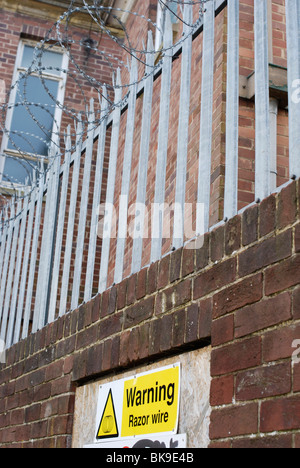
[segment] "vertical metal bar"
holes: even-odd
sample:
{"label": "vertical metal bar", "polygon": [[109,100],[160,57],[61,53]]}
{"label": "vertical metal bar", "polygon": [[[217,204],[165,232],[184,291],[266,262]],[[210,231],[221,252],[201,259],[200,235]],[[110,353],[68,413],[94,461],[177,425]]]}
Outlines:
{"label": "vertical metal bar", "polygon": [[80,290],[80,284],[82,268],[82,264],[84,244],[85,230],[87,214],[89,191],[91,169],[93,149],[93,140],[95,124],[94,102],[91,98],[90,105],[90,109],[88,122],[87,143],[86,149],[83,179],[81,193],[81,200],[78,231],[76,250],[75,265],[72,291],[71,308],[73,311],[78,305],[79,296]]}
{"label": "vertical metal bar", "polygon": [[172,63],[172,56],[173,34],[170,12],[168,10],[166,13],[164,37],[163,40],[163,47],[165,50],[162,67],[160,106],[158,144],[156,170],[155,191],[154,206],[152,220],[152,234],[151,257],[151,262],[157,261],[161,256],[163,229],[164,208],[165,196],[165,186],[168,140],[170,104],[171,81]]}
{"label": "vertical metal bar", "polygon": [[[277,99],[270,97],[269,105],[270,111],[270,186],[269,188],[271,193],[276,189],[277,185],[277,120],[279,105],[279,103]],[[274,64],[273,41],[273,2],[268,0],[267,4],[268,24],[268,60],[270,64]]]}
{"label": "vertical metal bar", "polygon": [[[298,7],[297,10],[298,26],[298,51],[300,48],[300,7],[298,2],[297,7]],[[300,60],[299,55],[298,53],[299,66],[300,68]]]}
{"label": "vertical metal bar", "polygon": [[[39,326],[40,330],[46,323],[47,307],[47,302],[49,294],[49,286],[51,273],[51,264],[53,260],[53,246],[55,238],[55,232],[57,213],[59,194],[60,167],[61,157],[59,154],[55,154],[55,159],[53,176],[53,180],[51,188],[51,201],[49,215],[49,223],[47,241],[45,249],[46,249],[47,254],[46,258],[48,263],[45,263],[45,269],[42,286],[43,290],[43,294],[41,304],[41,308],[39,316]],[[43,256],[43,248],[41,248],[41,253]]]}
{"label": "vertical metal bar", "polygon": [[[215,0],[210,0],[206,2],[203,23],[203,47],[202,70],[201,104],[200,129],[199,167],[198,182],[198,192],[197,221],[196,228],[197,234],[201,234],[203,230],[208,232],[209,224],[210,192],[211,168],[212,132],[213,91],[214,71],[214,32],[215,4]],[[201,207],[204,212],[204,226],[201,216],[202,212]]]}
{"label": "vertical metal bar", "polygon": [[224,214],[224,218],[230,219],[236,215],[238,210],[238,142],[239,134],[238,130],[239,126],[238,120],[239,120],[239,0],[228,0],[228,24],[227,29],[228,33],[227,48],[227,74],[226,109],[226,154],[225,177]]}
{"label": "vertical metal bar", "polygon": [[103,96],[101,106],[101,120],[99,132],[96,166],[95,171],[95,176],[93,200],[91,223],[89,245],[87,267],[84,298],[84,302],[88,302],[92,296],[93,280],[95,261],[97,237],[98,209],[101,199],[101,194],[103,171],[105,148],[106,135],[108,115],[108,99],[106,86],[103,89]]}
{"label": "vertical metal bar", "polygon": [[99,292],[102,292],[106,289],[110,250],[111,232],[113,217],[113,209],[115,185],[115,181],[117,164],[119,141],[119,136],[121,112],[121,107],[120,105],[122,97],[122,90],[120,70],[118,68],[115,92],[114,107],[113,116],[112,129],[110,153],[109,166],[107,185],[106,201],[105,206],[104,224],[105,232],[103,233],[99,284]]}
{"label": "vertical metal bar", "polygon": [[54,177],[54,161],[49,170],[45,186],[46,192],[46,199],[44,213],[43,225],[42,234],[42,238],[40,250],[39,263],[37,283],[36,289],[34,310],[32,332],[36,332],[39,328],[40,315],[41,311],[42,304],[44,292],[42,289],[43,279],[45,272],[47,261],[48,251],[45,250],[48,241],[49,231],[51,199],[53,181]]}
{"label": "vertical metal bar", "polygon": [[274,60],[273,47],[273,2],[272,0],[268,0],[267,3],[267,7],[268,27],[268,51],[269,63],[273,64]]}
{"label": "vertical metal bar", "polygon": [[21,227],[19,237],[17,257],[14,276],[13,283],[13,288],[11,301],[9,309],[9,321],[6,340],[6,344],[9,348],[12,342],[13,333],[15,325],[16,310],[17,302],[17,298],[19,286],[21,269],[23,256],[24,251],[23,250],[24,245],[27,216],[28,211],[29,195],[28,191],[27,191],[23,205],[21,219]]}
{"label": "vertical metal bar", "polygon": [[288,72],[289,118],[289,151],[290,173],[291,178],[300,177],[300,159],[299,155],[300,141],[300,66],[300,7],[299,0],[286,0],[287,55]]}
{"label": "vertical metal bar", "polygon": [[3,264],[7,239],[8,226],[9,226],[8,218],[8,214],[7,207],[5,207],[4,212],[4,217],[2,223],[2,231],[1,240],[0,259],[0,278],[1,280]]}
{"label": "vertical metal bar", "polygon": [[29,205],[29,212],[28,219],[24,252],[21,281],[20,283],[18,304],[17,309],[17,314],[13,342],[14,344],[18,342],[20,336],[21,324],[22,319],[24,302],[26,289],[27,278],[29,259],[31,242],[33,231],[33,222],[34,218],[35,206],[38,190],[37,185],[31,195],[31,199]]}
{"label": "vertical metal bar", "polygon": [[19,198],[17,205],[17,210],[15,216],[14,225],[14,229],[12,245],[10,257],[9,262],[9,267],[6,287],[5,294],[5,299],[4,303],[2,320],[0,337],[4,342],[6,337],[7,326],[9,307],[11,297],[11,293],[13,281],[13,276],[15,268],[15,262],[19,235],[20,221],[21,202]]}
{"label": "vertical metal bar", "polygon": [[37,253],[40,230],[42,210],[44,190],[45,178],[45,174],[43,165],[42,164],[39,182],[39,190],[38,194],[33,235],[31,252],[29,272],[28,279],[26,300],[24,314],[24,321],[22,331],[22,339],[27,338],[31,311],[31,307],[33,292],[34,281],[37,258]]}
{"label": "vertical metal bar", "polygon": [[57,203],[59,188],[60,160],[60,155],[54,153],[53,169],[51,171],[51,176],[47,190],[47,195],[44,219],[43,233],[41,251],[37,289],[37,293],[34,313],[33,332],[41,328],[45,325],[46,317],[46,311],[48,295],[53,245],[56,220]]}
{"label": "vertical metal bar", "polygon": [[177,154],[176,187],[175,196],[174,224],[173,241],[173,247],[178,248],[182,246],[184,241],[185,207],[186,185],[187,157],[188,144],[189,124],[190,95],[191,77],[192,40],[191,27],[193,11],[192,4],[186,4],[184,8],[183,20],[184,22],[183,35],[188,37],[184,40],[183,45],[181,71],[181,82],[180,97],[179,118],[178,131]]}
{"label": "vertical metal bar", "polygon": [[267,3],[260,0],[255,0],[254,9],[255,23],[254,27],[255,31],[255,126],[256,130],[255,135],[255,196],[256,200],[261,200],[267,197],[270,193],[270,131],[269,108],[269,74],[268,51],[268,20]]}
{"label": "vertical metal bar", "polygon": [[[277,185],[277,123],[278,107],[279,103],[277,99],[270,97],[269,105],[270,111],[270,188],[270,192],[272,192],[276,189]],[[268,34],[268,60],[270,64],[274,64],[273,41],[273,4],[272,0],[267,2]]]}
{"label": "vertical metal bar", "polygon": [[137,60],[133,55],[132,60],[130,76],[130,87],[128,101],[127,119],[125,143],[124,153],[123,170],[121,193],[119,204],[118,233],[117,242],[115,268],[114,282],[117,284],[121,282],[123,278],[123,268],[127,232],[128,203],[130,186],[130,180],[132,161],[133,139],[134,135],[136,102],[137,84],[138,73]]}
{"label": "vertical metal bar", "polygon": [[138,272],[141,268],[143,242],[145,215],[145,206],[149,150],[151,124],[153,89],[153,81],[154,51],[152,31],[149,31],[148,36],[147,53],[145,75],[149,74],[144,83],[143,112],[142,119],[140,148],[136,204],[135,219],[132,261],[132,273]]}
{"label": "vertical metal bar", "polygon": [[0,295],[0,323],[1,321],[3,311],[5,295],[5,291],[7,278],[7,274],[9,265],[9,261],[11,250],[11,244],[13,235],[15,212],[15,201],[16,200],[12,199],[10,205],[10,211],[9,215],[8,228],[5,253],[3,268],[1,280]]}
{"label": "vertical metal bar", "polygon": [[76,133],[76,154],[74,158],[73,172],[71,190],[69,209],[69,213],[67,231],[67,235],[65,245],[65,252],[63,270],[61,291],[60,298],[59,316],[65,315],[66,311],[69,281],[71,258],[72,254],[73,240],[74,227],[76,207],[79,180],[80,164],[82,148],[82,126],[81,117],[79,117]]}
{"label": "vertical metal bar", "polygon": [[59,271],[61,255],[63,235],[65,215],[70,168],[71,150],[71,135],[70,137],[71,130],[69,125],[67,133],[65,145],[66,151],[64,164],[60,201],[57,229],[55,248],[52,277],[50,298],[48,316],[48,323],[52,322],[55,317],[57,294],[59,275]]}

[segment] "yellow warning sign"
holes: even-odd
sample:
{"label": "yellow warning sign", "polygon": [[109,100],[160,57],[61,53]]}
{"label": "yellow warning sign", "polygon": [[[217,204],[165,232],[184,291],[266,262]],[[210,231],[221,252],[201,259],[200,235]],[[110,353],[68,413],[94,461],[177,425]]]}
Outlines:
{"label": "yellow warning sign", "polygon": [[97,434],[96,438],[99,439],[110,438],[114,438],[119,436],[119,434],[117,422],[113,399],[112,392],[110,389],[107,399],[102,416]]}
{"label": "yellow warning sign", "polygon": [[98,401],[96,417],[95,434],[95,442],[103,440],[107,441],[112,440],[148,435],[155,435],[177,434],[178,427],[180,396],[180,363],[171,365],[99,385]]}
{"label": "yellow warning sign", "polygon": [[136,436],[146,434],[164,433],[167,432],[175,433],[177,429],[179,404],[180,374],[180,366],[173,366],[166,369],[141,375],[135,378],[126,380],[124,384],[122,419],[122,428],[121,433],[122,437]]}

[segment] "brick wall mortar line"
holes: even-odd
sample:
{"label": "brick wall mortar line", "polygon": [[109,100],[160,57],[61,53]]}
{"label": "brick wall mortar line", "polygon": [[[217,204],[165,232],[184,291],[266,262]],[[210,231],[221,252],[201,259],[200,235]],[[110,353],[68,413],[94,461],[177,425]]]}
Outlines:
{"label": "brick wall mortar line", "polygon": [[[215,350],[222,348],[225,346],[235,343],[243,342],[251,337],[260,336],[264,336],[264,334],[274,330],[278,329],[278,324],[273,325],[262,330],[259,330],[248,335],[243,336],[238,338],[234,338],[230,341],[217,345],[216,345],[212,348]],[[300,326],[300,320],[294,320],[292,317],[290,320],[281,322],[279,325],[283,327],[288,326],[294,324],[299,324]],[[278,362],[287,360],[284,357],[283,359],[274,361],[269,361],[263,362],[262,360],[262,367],[265,363],[267,365],[273,362]],[[251,370],[252,368],[256,368],[258,366],[254,366],[248,369]],[[234,315],[235,313],[236,312],[231,312],[233,313],[227,315]],[[230,373],[224,375],[234,374],[230,372]]]}

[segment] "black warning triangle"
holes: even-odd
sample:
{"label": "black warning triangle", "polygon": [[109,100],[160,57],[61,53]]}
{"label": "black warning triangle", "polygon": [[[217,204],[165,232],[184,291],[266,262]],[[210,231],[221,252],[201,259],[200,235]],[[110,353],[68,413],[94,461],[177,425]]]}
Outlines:
{"label": "black warning triangle", "polygon": [[110,389],[104,409],[99,426],[96,437],[97,439],[114,438],[119,436],[119,434],[117,422],[112,394],[112,390]]}

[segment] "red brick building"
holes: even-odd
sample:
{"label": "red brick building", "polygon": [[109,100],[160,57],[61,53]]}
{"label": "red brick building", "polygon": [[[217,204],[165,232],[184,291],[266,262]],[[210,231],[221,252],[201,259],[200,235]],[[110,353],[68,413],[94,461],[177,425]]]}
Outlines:
{"label": "red brick building", "polygon": [[[68,124],[72,124],[78,113],[85,113],[86,106],[92,97],[98,102],[97,88],[104,84],[112,84],[112,69],[107,62],[107,54],[117,61],[121,54],[121,49],[107,34],[100,36],[97,32],[97,26],[88,13],[83,12],[66,14],[68,2],[10,2],[2,2],[1,9],[1,74],[2,100],[5,105],[2,114],[2,129],[5,129],[2,139],[1,153],[8,156],[6,161],[2,158],[3,185],[9,185],[10,180],[16,184],[24,184],[25,177],[33,171],[31,165],[26,172],[26,157],[34,163],[34,154],[46,156],[49,142],[55,139],[55,135],[63,135]],[[22,105],[16,106],[24,101],[24,95],[32,103],[38,104],[35,114],[31,107],[27,110]],[[22,165],[17,163],[15,158],[9,158],[10,154],[17,157],[19,152],[23,153]],[[88,77],[97,77],[94,88]],[[75,2],[74,8],[79,6],[82,2]],[[39,119],[40,127],[34,122]],[[44,78],[44,84],[37,84]],[[105,13],[107,23],[109,14]],[[117,32],[112,26],[111,31]],[[122,42],[121,33],[119,39]]]}

